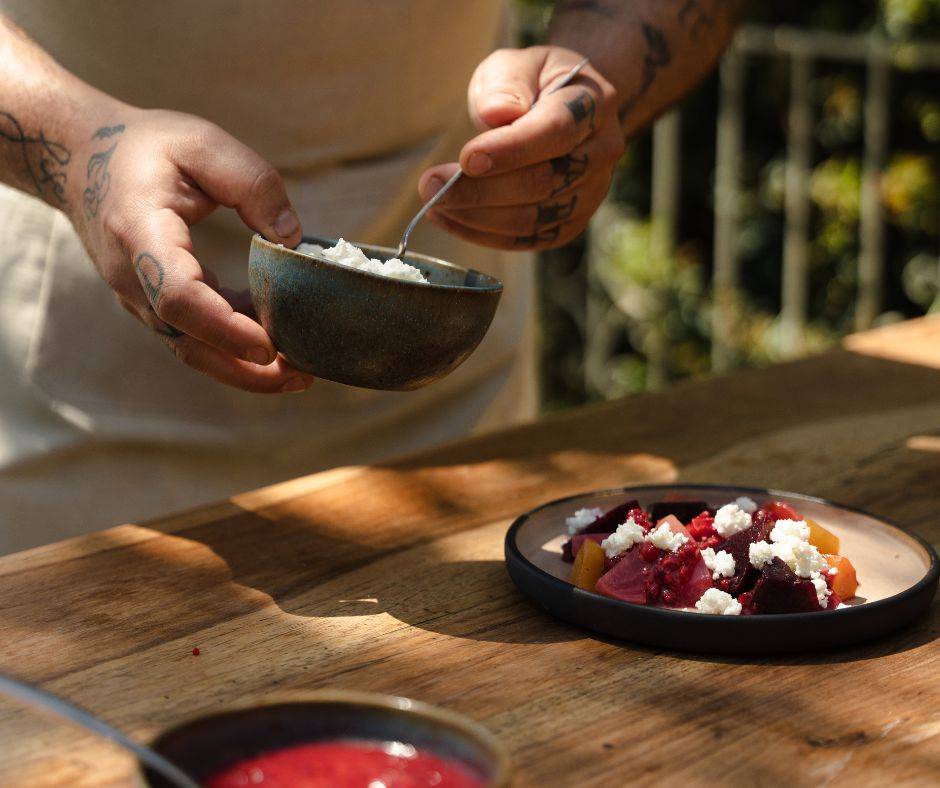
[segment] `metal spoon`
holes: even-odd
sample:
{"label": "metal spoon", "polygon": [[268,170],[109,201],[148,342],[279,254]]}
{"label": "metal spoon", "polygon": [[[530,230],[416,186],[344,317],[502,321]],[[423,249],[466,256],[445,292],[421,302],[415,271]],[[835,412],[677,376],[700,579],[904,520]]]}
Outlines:
{"label": "metal spoon", "polygon": [[[426,214],[463,175],[462,169],[458,169],[454,174],[418,212],[407,226],[403,234],[395,256],[399,259],[403,259],[406,252],[409,237],[413,229]],[[572,81],[589,62],[589,58],[585,58],[571,69],[559,82],[548,91],[546,95],[550,95],[564,87]],[[531,106],[529,111],[537,105],[537,100]]]}
{"label": "metal spoon", "polygon": [[172,763],[151,749],[130,739],[119,731],[85,711],[59,697],[7,675],[0,673],[0,693],[16,699],[31,707],[50,713],[82,726],[130,751],[139,759],[152,768],[177,788],[200,788],[199,784]]}

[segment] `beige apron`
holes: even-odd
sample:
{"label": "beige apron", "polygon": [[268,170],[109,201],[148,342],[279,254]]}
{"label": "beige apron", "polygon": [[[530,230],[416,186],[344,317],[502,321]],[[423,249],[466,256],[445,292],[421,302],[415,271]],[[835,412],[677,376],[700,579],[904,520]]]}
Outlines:
{"label": "beige apron", "polygon": [[[492,273],[504,282],[505,294],[490,332],[468,362],[440,383],[412,393],[375,392],[319,381],[304,395],[254,395],[230,389],[178,364],[152,333],[127,315],[95,272],[64,215],[9,188],[0,187],[0,553],[124,522],[135,522],[327,467],[371,462],[534,415],[535,399],[531,360],[531,259],[467,245],[424,222],[413,234],[410,248]],[[0,0],[0,6],[67,67],[89,82],[135,105],[178,109],[207,117],[253,147],[280,168],[306,233],[393,245],[416,208],[415,178],[430,164],[451,160],[471,131],[465,117],[465,87],[474,67],[506,32],[501,0],[237,0],[142,2],[127,0]],[[231,211],[219,210],[193,230],[197,257],[228,287],[245,287],[249,233]]]}

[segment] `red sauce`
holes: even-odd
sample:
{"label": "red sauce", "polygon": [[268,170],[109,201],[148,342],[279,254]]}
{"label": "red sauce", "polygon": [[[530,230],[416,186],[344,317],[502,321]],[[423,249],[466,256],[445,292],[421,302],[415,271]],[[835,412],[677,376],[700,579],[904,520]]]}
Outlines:
{"label": "red sauce", "polygon": [[242,788],[253,786],[268,788],[424,788],[429,785],[444,788],[484,788],[484,782],[468,768],[452,760],[404,744],[348,741],[331,741],[299,745],[245,759],[202,781],[206,788]]}

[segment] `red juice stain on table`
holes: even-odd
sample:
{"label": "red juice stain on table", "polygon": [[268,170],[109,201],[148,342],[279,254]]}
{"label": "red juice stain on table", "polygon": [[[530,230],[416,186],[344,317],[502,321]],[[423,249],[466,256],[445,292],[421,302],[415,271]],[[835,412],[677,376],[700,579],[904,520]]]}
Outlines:
{"label": "red juice stain on table", "polygon": [[424,788],[429,785],[444,788],[484,788],[485,782],[468,768],[457,762],[424,750],[401,744],[351,741],[331,741],[303,744],[247,758],[203,780],[205,788],[243,788],[247,786],[262,786],[266,788]]}

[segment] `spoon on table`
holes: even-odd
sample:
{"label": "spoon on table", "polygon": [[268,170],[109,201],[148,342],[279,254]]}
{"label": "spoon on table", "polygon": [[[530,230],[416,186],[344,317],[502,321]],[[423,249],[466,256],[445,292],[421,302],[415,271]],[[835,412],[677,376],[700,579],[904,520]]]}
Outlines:
{"label": "spoon on table", "polygon": [[82,726],[128,750],[177,788],[200,788],[199,784],[171,762],[151,749],[132,740],[116,729],[87,712],[57,696],[0,672],[0,693],[21,701],[26,705],[57,716]]}
{"label": "spoon on table", "polygon": [[[409,237],[413,229],[426,214],[463,175],[463,170],[459,168],[454,174],[428,201],[413,218],[406,228],[403,234],[395,256],[399,259],[403,259],[406,252]],[[564,87],[572,81],[589,62],[589,58],[585,58],[576,65],[554,86],[545,95],[549,95]],[[529,111],[537,105],[537,101],[530,106]]]}

